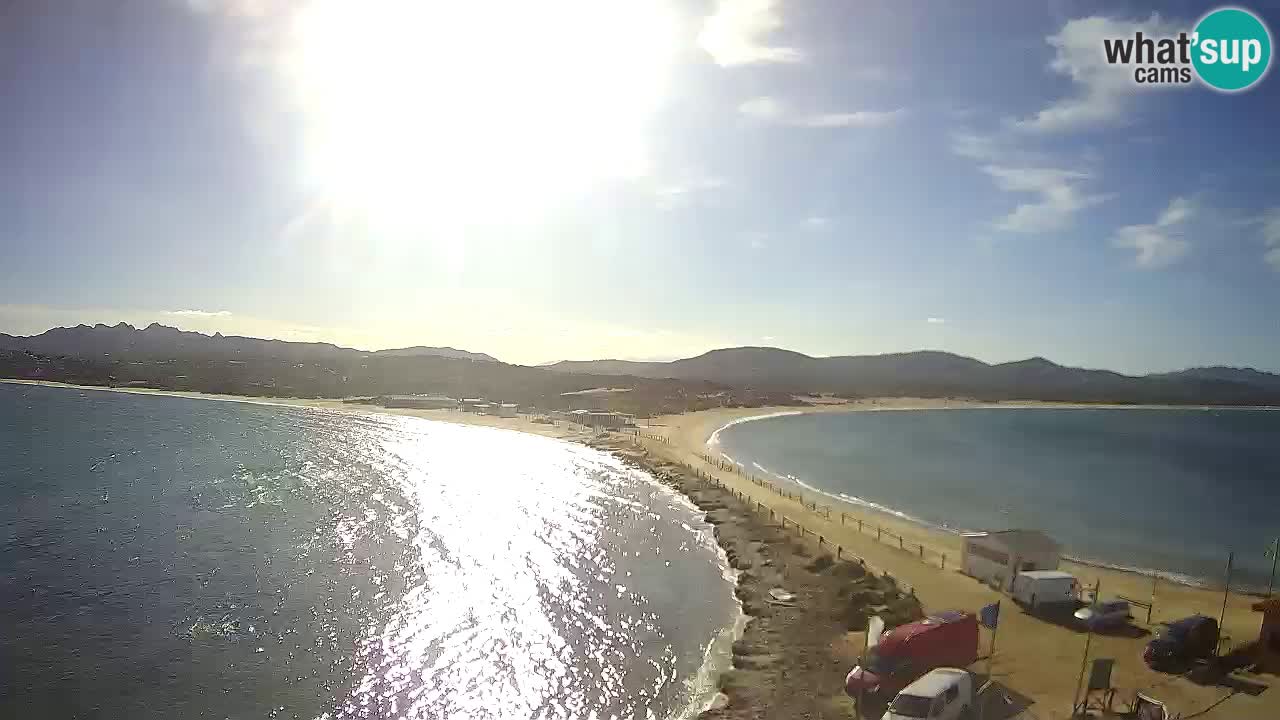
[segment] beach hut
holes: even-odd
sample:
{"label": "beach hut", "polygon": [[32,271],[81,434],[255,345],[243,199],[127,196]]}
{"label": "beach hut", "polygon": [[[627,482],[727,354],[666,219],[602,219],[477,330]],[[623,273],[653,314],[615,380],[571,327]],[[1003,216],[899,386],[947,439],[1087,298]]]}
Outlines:
{"label": "beach hut", "polygon": [[1263,614],[1262,624],[1258,641],[1256,659],[1257,664],[1266,672],[1280,672],[1280,597],[1273,597],[1266,600],[1254,603],[1252,609]]}
{"label": "beach hut", "polygon": [[1060,559],[1060,545],[1046,534],[1036,530],[1012,529],[1007,530],[964,533],[961,560],[962,572],[1000,589],[1010,589],[1014,576],[1020,572],[1058,569]]}
{"label": "beach hut", "polygon": [[514,403],[501,403],[496,406],[497,410],[496,414],[500,417],[509,418],[513,418],[517,416],[518,412],[518,405]]}

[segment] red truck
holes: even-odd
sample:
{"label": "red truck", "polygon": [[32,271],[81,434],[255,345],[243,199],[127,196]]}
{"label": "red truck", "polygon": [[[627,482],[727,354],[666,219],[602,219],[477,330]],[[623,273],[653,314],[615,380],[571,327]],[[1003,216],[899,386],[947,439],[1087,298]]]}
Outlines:
{"label": "red truck", "polygon": [[965,667],[976,661],[979,642],[978,618],[972,613],[952,610],[942,612],[919,621],[900,626],[885,634],[874,648],[846,676],[846,693],[857,698],[860,693],[869,697],[878,695],[891,697],[914,680],[939,667]]}

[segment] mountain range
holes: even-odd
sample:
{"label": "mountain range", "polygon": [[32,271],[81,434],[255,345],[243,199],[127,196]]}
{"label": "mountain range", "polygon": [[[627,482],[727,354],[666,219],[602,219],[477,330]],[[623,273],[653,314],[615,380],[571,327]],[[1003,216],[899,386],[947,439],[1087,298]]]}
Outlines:
{"label": "mountain range", "polygon": [[[749,389],[753,397],[828,394],[846,397],[902,396],[1166,404],[1280,405],[1280,375],[1247,368],[1205,367],[1135,377],[1106,370],[1065,367],[1041,357],[995,365],[948,352],[924,351],[875,355],[816,357],[772,347],[743,347],[714,350],[696,357],[667,362],[606,360],[564,361],[537,368],[507,365],[488,355],[450,348],[420,346],[367,352],[326,343],[293,342],[192,332],[153,323],[141,329],[121,324],[55,328],[29,338],[0,334],[0,350],[114,366],[118,378],[121,366],[151,365],[150,377],[165,377],[164,363],[217,363],[220,382],[233,382],[236,367],[252,361],[265,382],[271,374],[280,375],[279,366],[325,368],[330,374],[355,379],[371,372],[377,375],[361,386],[381,392],[407,392],[429,385],[432,374],[447,371],[457,377],[477,377],[515,387],[524,382],[557,387],[561,392],[592,387],[656,387],[639,379],[692,384],[682,391],[677,385],[664,386],[678,394],[691,395],[692,386]],[[311,391],[337,392],[340,388],[310,382]],[[464,370],[469,363],[493,367],[479,374]],[[569,374],[581,378],[565,385],[553,378]],[[444,360],[463,364],[440,365]]]}
{"label": "mountain range", "polygon": [[877,396],[972,397],[992,400],[1031,399],[1087,402],[1143,402],[1189,404],[1280,404],[1280,375],[1249,369],[1210,367],[1132,377],[1111,371],[1065,367],[1041,357],[994,365],[953,353],[930,351],[858,356],[814,357],[783,349],[764,347],[744,347],[714,350],[696,357],[669,362],[597,361],[565,361],[547,366],[556,371],[689,380],[704,380],[727,385],[818,394],[870,397]]}
{"label": "mountain range", "polygon": [[233,359],[249,357],[300,362],[308,362],[340,356],[366,356],[399,357],[432,356],[496,363],[496,359],[484,353],[473,353],[446,347],[441,348],[420,346],[371,352],[342,347],[327,343],[294,342],[215,334],[211,336],[154,323],[141,329],[122,322],[111,326],[103,324],[53,328],[38,335],[24,337],[0,334],[0,349],[26,351],[42,355],[87,358],[108,356],[124,360],[147,360],[185,358]]}

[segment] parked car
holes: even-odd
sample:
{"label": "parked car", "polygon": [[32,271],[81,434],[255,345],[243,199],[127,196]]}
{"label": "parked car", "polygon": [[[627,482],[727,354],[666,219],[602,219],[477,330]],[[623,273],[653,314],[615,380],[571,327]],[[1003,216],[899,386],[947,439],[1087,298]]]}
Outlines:
{"label": "parked car", "polygon": [[1073,607],[1077,600],[1077,581],[1072,575],[1061,571],[1026,571],[1015,576],[1010,589],[1010,594],[1017,603],[1031,610],[1066,608]]}
{"label": "parked car", "polygon": [[846,676],[846,692],[854,698],[860,695],[888,697],[935,668],[968,666],[976,660],[979,640],[978,622],[974,614],[961,611],[946,611],[912,623],[902,625],[885,634],[860,662]]}
{"label": "parked car", "polygon": [[1165,624],[1147,645],[1143,657],[1149,666],[1157,668],[1210,656],[1215,652],[1219,630],[1217,621],[1213,618],[1201,615],[1194,615]]}
{"label": "parked car", "polygon": [[1124,625],[1131,619],[1130,606],[1128,601],[1120,599],[1112,599],[1093,603],[1078,610],[1073,614],[1077,623],[1091,630],[1097,630]]}
{"label": "parked car", "polygon": [[971,674],[966,670],[954,668],[937,668],[911,683],[897,694],[881,720],[903,720],[921,718],[932,720],[969,720],[973,715],[975,705],[974,682]]}

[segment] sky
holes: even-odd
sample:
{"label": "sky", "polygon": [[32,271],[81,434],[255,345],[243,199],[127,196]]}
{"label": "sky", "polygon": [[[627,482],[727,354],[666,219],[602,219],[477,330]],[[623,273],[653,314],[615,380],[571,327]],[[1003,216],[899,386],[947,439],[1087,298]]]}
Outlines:
{"label": "sky", "polygon": [[[670,359],[737,345],[780,346],[819,356],[942,349],[997,363],[1041,355],[1061,363],[1139,373],[1221,364],[1280,371],[1280,144],[1276,139],[1280,81],[1273,73],[1247,92],[1224,95],[1201,85],[1141,88],[1127,69],[1102,62],[1101,39],[1189,30],[1214,3],[1042,2],[961,3],[831,0],[475,0],[470,2],[198,0],[17,0],[0,4],[0,333],[35,334],[55,325],[158,322],[197,331],[334,342],[363,349],[445,344],[528,365],[563,359]],[[1280,5],[1247,5],[1274,28],[1280,26]]]}

